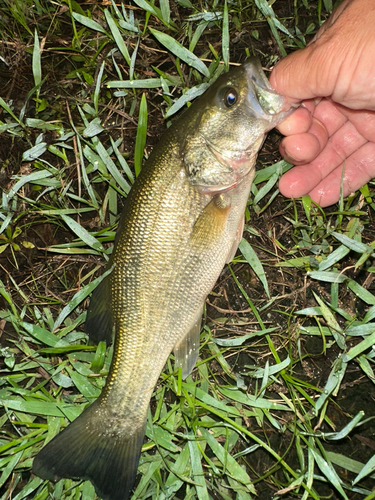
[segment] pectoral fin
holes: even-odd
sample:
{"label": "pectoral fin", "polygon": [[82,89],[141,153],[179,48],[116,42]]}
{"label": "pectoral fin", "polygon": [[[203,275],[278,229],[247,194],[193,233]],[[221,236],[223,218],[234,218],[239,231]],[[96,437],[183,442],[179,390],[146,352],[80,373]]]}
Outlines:
{"label": "pectoral fin", "polygon": [[201,321],[203,309],[198,312],[199,313],[193,326],[182,340],[176,344],[174,348],[175,364],[175,368],[181,367],[182,371],[182,378],[185,379],[190,374],[194,367],[198,358],[200,341]]}
{"label": "pectoral fin", "polygon": [[204,209],[197,219],[194,225],[191,237],[191,242],[196,249],[203,248],[208,248],[211,246],[215,246],[219,240],[223,237],[227,226],[228,216],[231,205],[231,199],[229,195],[225,193],[216,194]]}

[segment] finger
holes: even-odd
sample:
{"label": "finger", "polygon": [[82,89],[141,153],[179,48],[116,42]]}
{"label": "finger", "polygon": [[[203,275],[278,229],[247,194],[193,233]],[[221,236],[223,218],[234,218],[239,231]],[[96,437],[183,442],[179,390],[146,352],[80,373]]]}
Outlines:
{"label": "finger", "polygon": [[343,106],[337,105],[337,110],[351,122],[356,128],[361,135],[369,141],[375,143],[375,111],[358,110],[354,110],[347,108]]}
{"label": "finger", "polygon": [[299,133],[303,133],[308,131],[311,126],[312,120],[312,113],[305,107],[300,107],[295,111],[281,123],[276,127],[282,134],[287,136],[292,135]]}
{"label": "finger", "polygon": [[298,198],[309,193],[313,189],[321,182],[322,178],[319,169],[310,164],[304,164],[306,165],[296,166],[287,172],[280,178],[278,187],[280,191],[285,197],[292,198]]}
{"label": "finger", "polygon": [[313,135],[309,133],[304,133],[284,138],[280,143],[279,148],[281,154],[286,161],[295,165],[299,165],[308,163],[314,159],[321,151],[320,144],[317,138]]}
{"label": "finger", "polygon": [[[311,127],[307,131],[317,137],[322,150],[326,141],[326,130],[329,136],[333,135],[349,120],[354,126],[360,135],[369,141],[375,143],[375,112],[369,111],[352,110],[343,106],[334,103],[330,100],[324,99],[316,106],[313,117],[311,121]],[[285,135],[295,134],[295,136],[283,140],[280,146],[281,153],[287,161],[296,164],[301,164],[301,161],[310,162],[315,156],[310,143],[316,144],[310,137],[309,143],[306,139],[298,138],[298,131],[305,133],[305,127],[300,126],[300,120],[297,116],[295,123],[289,124],[281,132]],[[306,140],[306,147],[304,148],[303,141]],[[302,153],[305,148],[306,154]],[[290,134],[286,132],[289,128]],[[301,120],[305,117],[303,114]],[[321,127],[322,123],[325,127]],[[292,143],[296,141],[295,145]]]}
{"label": "finger", "polygon": [[[364,130],[369,129],[367,136],[363,134],[367,139],[375,141],[375,112],[350,110],[350,109],[333,102],[329,99],[322,99],[316,106],[313,100],[304,101],[301,107],[295,111],[285,120],[279,124],[277,128],[282,134],[287,136],[301,133],[308,132],[313,123],[313,118],[316,118],[326,129],[329,136],[333,135],[348,119],[355,123],[357,129],[363,128]],[[374,138],[370,139],[370,129],[374,132]],[[368,124],[361,123],[366,121]]]}
{"label": "finger", "polygon": [[367,142],[365,138],[361,135],[350,121],[346,121],[344,125],[331,136],[325,148],[320,155],[310,163],[319,170],[321,175],[321,179],[324,179],[331,172],[340,165],[351,155]]}
{"label": "finger", "polygon": [[339,200],[342,172],[342,168],[344,168],[343,181],[343,193],[344,197],[355,191],[364,185],[370,180],[375,177],[375,144],[368,142],[349,156],[343,166],[339,166],[324,179],[309,193],[312,199],[324,207],[331,205]]}
{"label": "finger", "polygon": [[314,117],[325,126],[329,136],[331,136],[341,128],[348,119],[348,117],[343,113],[344,107],[340,106],[328,99],[323,99],[316,107],[314,113]]}
{"label": "finger", "polygon": [[289,162],[297,165],[311,162],[326,146],[328,139],[328,133],[325,127],[317,120],[313,118],[311,126],[309,129],[308,133],[297,134],[284,138],[281,142],[279,148],[282,155]]}
{"label": "finger", "polygon": [[367,141],[359,134],[354,125],[347,121],[329,140],[324,150],[312,161],[306,165],[298,166],[284,174],[280,180],[279,185],[279,189],[284,196],[291,197],[298,197],[310,193],[325,178],[334,170],[338,167],[342,165],[345,160],[364,145]]}
{"label": "finger", "polygon": [[[298,109],[287,119],[279,125],[278,129],[287,137],[282,140],[280,144],[280,151],[282,155],[286,160],[295,165],[311,162],[324,148],[327,142],[328,138],[341,128],[348,119],[341,111],[342,107],[340,107],[328,100],[324,99],[316,106],[311,100],[306,102],[306,107]],[[313,117],[308,113],[308,108],[313,111]],[[314,136],[313,138],[309,134]]]}

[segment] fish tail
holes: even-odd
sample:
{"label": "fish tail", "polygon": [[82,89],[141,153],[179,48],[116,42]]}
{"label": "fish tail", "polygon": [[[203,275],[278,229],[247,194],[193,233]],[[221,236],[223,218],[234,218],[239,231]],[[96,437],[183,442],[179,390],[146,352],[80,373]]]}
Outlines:
{"label": "fish tail", "polygon": [[84,479],[90,480],[94,486],[97,494],[104,500],[128,500],[135,482],[141,448],[143,443],[146,422],[126,433],[116,430],[116,426],[111,426],[111,411],[103,404],[98,399],[75,420],[45,446],[34,459],[33,472],[44,479],[58,482],[61,478]]}

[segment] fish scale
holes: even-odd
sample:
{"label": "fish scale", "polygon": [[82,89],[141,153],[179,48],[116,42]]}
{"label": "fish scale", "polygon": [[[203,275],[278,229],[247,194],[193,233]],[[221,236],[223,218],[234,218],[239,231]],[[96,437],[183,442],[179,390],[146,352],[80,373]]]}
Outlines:
{"label": "fish scale", "polygon": [[168,130],[151,154],[126,199],[109,267],[113,269],[93,293],[87,315],[86,330],[94,342],[110,341],[114,326],[115,342],[112,363],[103,391],[97,400],[40,451],[34,460],[33,469],[38,476],[55,481],[63,477],[89,479],[95,487],[97,494],[106,500],[128,500],[134,485],[141,448],[144,438],[149,403],[156,383],[170,353],[174,350],[177,367],[181,367],[183,378],[191,372],[198,356],[200,323],[205,301],[225,265],[234,255],[242,235],[244,214],[255,170],[255,159],[266,133],[289,114],[285,100],[271,89],[258,60],[252,60],[220,77]]}

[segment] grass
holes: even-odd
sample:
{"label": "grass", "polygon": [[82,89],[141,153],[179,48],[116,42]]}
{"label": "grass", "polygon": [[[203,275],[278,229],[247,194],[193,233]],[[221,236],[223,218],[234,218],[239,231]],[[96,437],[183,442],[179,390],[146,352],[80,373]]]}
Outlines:
{"label": "grass", "polygon": [[[288,52],[304,45],[332,9],[330,2],[295,2],[291,12],[288,2],[246,1],[202,3],[136,0],[129,6],[117,4],[98,5],[41,1],[4,2],[0,7],[2,45],[0,110],[2,202],[0,212],[0,264],[3,272],[0,284],[1,377],[0,382],[0,499],[96,499],[91,483],[62,480],[54,486],[31,474],[32,459],[41,447],[100,394],[111,360],[111,347],[88,345],[83,329],[88,298],[108,260],[122,204],[150,149],[175,114],[208,87],[229,64],[240,62],[252,52],[269,65]],[[278,158],[275,133],[263,148],[246,218],[245,237],[232,264],[225,270],[208,300],[198,365],[184,383],[169,359],[155,390],[133,499],[186,499],[315,498],[374,499],[373,419],[375,415],[374,390],[375,299],[372,291],[374,247],[373,235],[374,187],[370,184],[331,211],[314,206],[308,198],[293,202],[278,197],[277,179],[290,166]]]}

